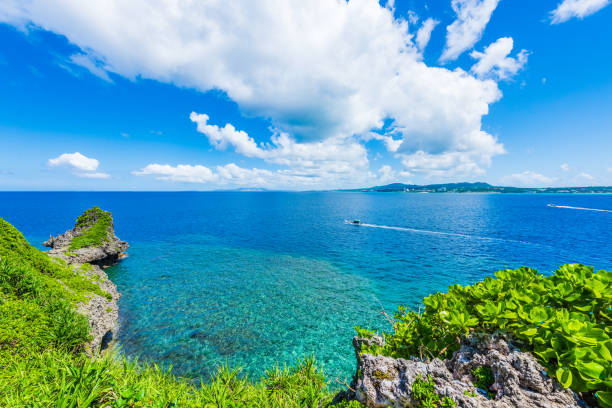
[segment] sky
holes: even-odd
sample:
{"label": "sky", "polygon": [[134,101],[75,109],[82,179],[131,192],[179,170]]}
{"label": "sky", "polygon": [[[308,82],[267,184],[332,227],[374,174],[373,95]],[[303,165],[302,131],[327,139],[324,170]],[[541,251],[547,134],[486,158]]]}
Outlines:
{"label": "sky", "polygon": [[471,181],[517,186],[567,186],[612,185],[612,0],[310,0],[258,1],[182,0],[3,0],[0,4],[0,190],[224,190],[258,188],[277,190],[314,190],[367,187],[395,182],[418,184]]}

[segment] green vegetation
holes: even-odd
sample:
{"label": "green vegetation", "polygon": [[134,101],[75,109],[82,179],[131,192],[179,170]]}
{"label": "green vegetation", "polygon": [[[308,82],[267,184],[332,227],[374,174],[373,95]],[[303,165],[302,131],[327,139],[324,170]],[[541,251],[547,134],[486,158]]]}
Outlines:
{"label": "green vegetation", "polygon": [[[209,382],[196,385],[186,379],[177,378],[158,366],[129,361],[119,355],[108,354],[101,358],[91,359],[84,355],[76,355],[50,350],[40,355],[32,355],[26,360],[2,354],[0,377],[0,406],[11,407],[36,406],[71,407],[255,407],[329,407],[334,394],[327,390],[327,384],[321,371],[317,368],[313,359],[307,359],[290,368],[269,370],[266,376],[259,382],[253,383],[239,376],[239,371],[220,367],[217,373]],[[344,402],[333,406],[338,408],[361,407],[357,402]]]}
{"label": "green vegetation", "polygon": [[[596,401],[601,407],[612,407],[612,273],[604,270],[595,273],[592,268],[577,264],[562,265],[553,275],[546,277],[529,268],[501,271],[472,286],[463,287],[459,285],[450,286],[448,293],[437,293],[424,298],[425,310],[420,314],[401,306],[396,314],[393,333],[385,333],[386,346],[372,344],[361,352],[405,358],[416,356],[426,359],[436,357],[447,358],[458,349],[461,339],[470,333],[485,333],[502,332],[512,337],[523,350],[531,351],[548,370],[562,385],[582,394],[588,400]],[[365,331],[359,327],[358,333]]]}
{"label": "green vegetation", "polygon": [[[89,340],[89,326],[85,317],[74,310],[77,302],[99,292],[99,288],[74,269],[33,248],[14,227],[0,218],[0,406],[7,407],[169,407],[330,407],[334,395],[329,389],[323,373],[313,358],[307,358],[290,368],[272,368],[260,382],[252,382],[240,376],[238,370],[220,367],[217,374],[206,383],[195,384],[190,380],[173,376],[169,371],[153,365],[129,361],[115,351],[98,358],[91,358],[85,354],[83,345]],[[352,401],[333,405],[339,408],[359,408],[359,403]]]}
{"label": "green vegetation", "polygon": [[0,217],[0,258],[10,261],[11,265],[26,274],[33,276],[43,285],[56,291],[67,290],[63,297],[75,306],[79,301],[83,301],[93,293],[102,296],[109,295],[102,291],[99,286],[92,282],[73,267],[68,265],[62,259],[50,257],[43,252],[31,246],[19,231]]}
{"label": "green vegetation", "polygon": [[112,225],[112,217],[111,213],[102,210],[96,206],[85,211],[82,215],[78,217],[75,226],[77,228],[86,228],[85,232],[81,235],[74,238],[70,244],[69,249],[71,250],[75,250],[86,247],[97,246],[109,241],[109,230]]}
{"label": "green vegetation", "polygon": [[490,388],[494,382],[494,378],[492,372],[491,367],[487,366],[481,366],[472,370],[471,373],[474,378],[473,385],[476,387],[486,391],[487,395],[487,398],[492,399],[496,397],[496,392],[491,391]]}
{"label": "green vegetation", "polygon": [[453,408],[457,406],[456,402],[452,398],[446,397],[441,397],[435,392],[432,378],[428,374],[428,379],[424,380],[419,374],[413,383],[412,388],[412,395],[419,403],[421,408]]}

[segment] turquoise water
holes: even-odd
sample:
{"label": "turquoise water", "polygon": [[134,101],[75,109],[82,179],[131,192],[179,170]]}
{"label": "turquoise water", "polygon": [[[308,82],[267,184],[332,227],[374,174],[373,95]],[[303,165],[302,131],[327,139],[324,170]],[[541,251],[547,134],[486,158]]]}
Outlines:
{"label": "turquoise water", "polygon": [[[423,297],[455,283],[470,284],[503,268],[528,265],[547,273],[565,262],[578,262],[612,270],[612,213],[546,206],[550,204],[612,210],[612,195],[392,194],[358,193],[0,193],[0,215],[19,228],[34,245],[68,228],[83,210],[95,204],[114,212],[117,236],[130,242],[129,258],[106,271],[121,291],[119,341],[125,353],[173,367],[174,373],[204,379],[222,363],[243,367],[244,373],[258,377],[277,362],[291,364],[298,358],[314,353],[331,377],[349,378],[355,365],[351,344],[354,325],[386,329],[381,309],[391,313],[401,303],[417,309]],[[362,219],[366,226],[345,225],[344,219]]]}

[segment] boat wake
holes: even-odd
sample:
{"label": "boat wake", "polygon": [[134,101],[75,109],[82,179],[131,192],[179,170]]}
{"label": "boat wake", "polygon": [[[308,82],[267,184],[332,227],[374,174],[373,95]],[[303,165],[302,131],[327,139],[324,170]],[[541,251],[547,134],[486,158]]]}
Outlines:
{"label": "boat wake", "polygon": [[504,239],[465,234],[427,230],[404,227],[381,225],[364,223],[360,223],[359,226],[366,227],[384,229],[426,234],[434,235],[449,236],[472,239],[486,240],[490,241],[511,242],[516,242],[529,244],[529,242],[520,241]]}
{"label": "boat wake", "polygon": [[589,208],[581,207],[568,206],[558,205],[549,204],[548,206],[550,207],[559,208],[569,209],[580,210],[592,211],[601,212],[612,212],[612,210],[602,209]]}

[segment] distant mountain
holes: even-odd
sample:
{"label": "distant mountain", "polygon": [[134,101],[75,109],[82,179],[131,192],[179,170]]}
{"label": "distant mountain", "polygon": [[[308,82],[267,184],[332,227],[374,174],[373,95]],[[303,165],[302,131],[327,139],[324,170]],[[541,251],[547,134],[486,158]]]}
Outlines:
{"label": "distant mountain", "polygon": [[598,187],[594,186],[588,187],[558,187],[530,188],[499,186],[495,186],[482,182],[475,182],[473,183],[465,182],[459,183],[448,183],[440,184],[420,185],[397,183],[367,188],[344,190],[345,191],[372,192],[399,192],[422,193],[439,193],[443,192],[466,193],[476,193],[480,192],[499,193],[612,193],[612,186],[604,186]]}

